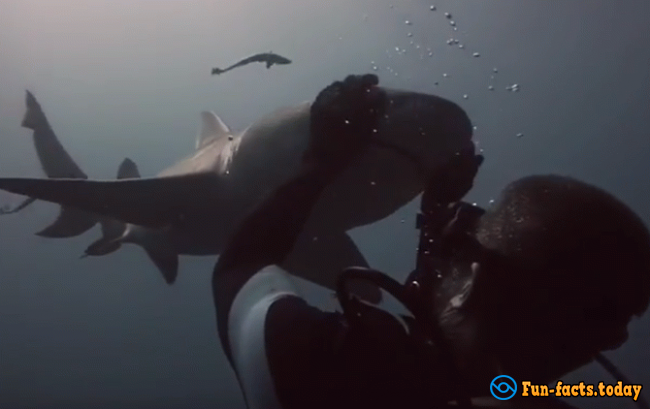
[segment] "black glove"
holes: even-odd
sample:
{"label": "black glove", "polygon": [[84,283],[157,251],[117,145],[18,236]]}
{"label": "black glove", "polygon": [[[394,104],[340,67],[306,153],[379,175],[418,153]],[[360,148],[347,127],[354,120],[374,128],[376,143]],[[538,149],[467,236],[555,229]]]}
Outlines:
{"label": "black glove", "polygon": [[475,155],[473,146],[458,153],[446,166],[442,168],[431,177],[424,193],[423,200],[431,204],[435,203],[440,204],[454,203],[460,201],[469,191],[473,187],[473,182],[484,159],[483,155]]}
{"label": "black glove", "polygon": [[343,82],[339,81],[335,82],[321,91],[312,105],[310,115],[310,128],[311,134],[310,143],[305,156],[307,161],[315,161],[322,165],[331,166],[342,169],[346,166],[366,148],[378,125],[378,121],[383,113],[385,102],[385,92],[377,87],[379,81],[377,76],[370,74],[360,76],[349,75]]}

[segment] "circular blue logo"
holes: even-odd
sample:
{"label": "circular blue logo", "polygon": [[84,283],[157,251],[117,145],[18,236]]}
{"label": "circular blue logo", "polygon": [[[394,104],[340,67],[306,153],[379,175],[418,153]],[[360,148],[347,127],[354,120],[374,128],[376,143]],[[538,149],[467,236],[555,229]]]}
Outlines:
{"label": "circular blue logo", "polygon": [[503,400],[508,400],[512,398],[516,394],[517,388],[517,384],[513,378],[509,376],[505,375],[500,375],[493,379],[490,385],[490,389],[491,393],[496,399]]}

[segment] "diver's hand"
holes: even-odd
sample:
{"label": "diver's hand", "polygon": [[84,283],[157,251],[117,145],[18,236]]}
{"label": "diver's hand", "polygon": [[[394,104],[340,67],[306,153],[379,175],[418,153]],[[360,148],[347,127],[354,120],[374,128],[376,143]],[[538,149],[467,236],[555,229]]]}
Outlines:
{"label": "diver's hand", "polygon": [[429,181],[429,186],[426,193],[429,195],[429,199],[441,204],[454,203],[460,201],[471,189],[479,168],[483,162],[484,158],[482,155],[476,155],[473,146],[458,153],[448,164],[433,175]]}
{"label": "diver's hand", "polygon": [[377,87],[379,81],[377,76],[370,74],[360,76],[349,75],[344,81],[335,82],[320,92],[311,107],[310,118],[310,129],[311,133],[310,144],[305,154],[305,161],[309,163],[315,163],[333,170],[342,170],[364,150],[375,131],[385,104],[385,92]]}

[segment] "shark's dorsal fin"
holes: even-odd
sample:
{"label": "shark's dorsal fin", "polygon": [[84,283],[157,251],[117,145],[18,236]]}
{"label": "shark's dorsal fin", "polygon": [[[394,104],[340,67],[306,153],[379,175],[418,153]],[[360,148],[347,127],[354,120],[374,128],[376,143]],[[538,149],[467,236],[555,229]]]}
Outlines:
{"label": "shark's dorsal fin", "polygon": [[196,145],[197,150],[202,148],[213,141],[230,135],[230,130],[220,118],[213,112],[208,111],[204,111],[200,113],[202,122],[201,129],[197,138]]}
{"label": "shark's dorsal fin", "polygon": [[125,158],[118,168],[117,179],[133,179],[140,178],[140,174],[137,165],[129,158]]}

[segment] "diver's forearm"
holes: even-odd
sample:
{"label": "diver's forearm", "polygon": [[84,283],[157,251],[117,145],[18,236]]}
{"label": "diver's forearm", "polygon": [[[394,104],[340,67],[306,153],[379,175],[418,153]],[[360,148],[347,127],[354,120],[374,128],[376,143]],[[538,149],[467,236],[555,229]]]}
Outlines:
{"label": "diver's forearm", "polygon": [[232,237],[229,245],[220,258],[218,265],[221,269],[229,270],[244,265],[249,268],[260,269],[269,265],[282,263],[292,249],[296,240],[308,218],[321,193],[337,173],[333,169],[315,165],[306,165],[298,176],[277,189],[252,213],[244,220]]}
{"label": "diver's forearm", "polygon": [[218,260],[212,275],[212,288],[217,317],[217,326],[221,344],[228,359],[233,364],[228,335],[229,312],[236,296],[244,285],[265,266],[281,264],[291,250],[321,193],[328,184],[336,175],[335,171],[316,166],[306,166],[298,176],[277,189],[243,221],[231,239],[229,244]]}

